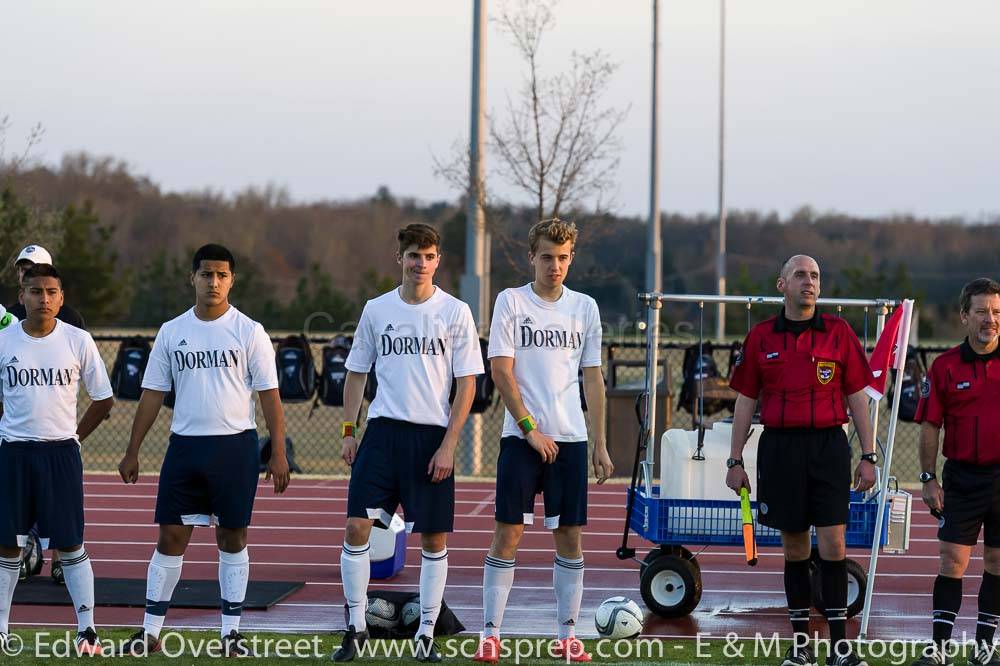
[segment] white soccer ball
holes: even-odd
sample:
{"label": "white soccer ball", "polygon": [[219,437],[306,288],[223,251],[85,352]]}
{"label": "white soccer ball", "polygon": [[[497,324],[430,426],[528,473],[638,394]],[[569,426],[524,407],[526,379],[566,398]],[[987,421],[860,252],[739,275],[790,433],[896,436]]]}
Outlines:
{"label": "white soccer ball", "polygon": [[369,597],[365,617],[367,624],[382,629],[395,629],[399,627],[401,616],[399,607],[394,603],[381,598],[377,598]]}
{"label": "white soccer ball", "polygon": [[421,618],[421,612],[419,600],[410,601],[403,605],[401,612],[401,625],[404,629],[411,628],[415,628],[419,625]]}
{"label": "white soccer ball", "polygon": [[633,601],[623,596],[617,596],[604,600],[595,613],[595,623],[597,631],[602,638],[619,639],[628,639],[638,637],[643,629],[644,614],[638,605]]}

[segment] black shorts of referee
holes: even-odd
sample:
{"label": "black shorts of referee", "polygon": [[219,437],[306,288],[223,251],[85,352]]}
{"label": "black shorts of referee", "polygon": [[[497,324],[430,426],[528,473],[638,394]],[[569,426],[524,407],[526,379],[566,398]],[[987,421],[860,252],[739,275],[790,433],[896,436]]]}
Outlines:
{"label": "black shorts of referee", "polygon": [[843,427],[837,426],[823,429],[787,429],[765,428],[759,440],[757,456],[757,481],[758,523],[785,532],[798,533],[808,531],[811,526],[822,527],[847,524],[849,516],[851,477],[851,458],[848,440]]}
{"label": "black shorts of referee", "polygon": [[983,530],[985,547],[1000,548],[1000,465],[981,465],[946,459],[942,472],[944,499],[942,515],[939,519],[938,537],[940,541],[975,547],[981,529]]}

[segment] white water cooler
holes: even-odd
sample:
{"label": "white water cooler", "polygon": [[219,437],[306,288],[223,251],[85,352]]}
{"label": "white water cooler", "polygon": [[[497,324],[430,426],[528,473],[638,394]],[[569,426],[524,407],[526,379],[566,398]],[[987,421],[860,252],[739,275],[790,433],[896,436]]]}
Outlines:
{"label": "white water cooler", "polygon": [[[732,426],[731,421],[718,421],[705,431],[701,453],[705,460],[694,460],[698,445],[698,430],[669,429],[662,435],[660,447],[660,497],[687,499],[736,500],[738,496],[726,486],[726,460],[730,457]],[[753,423],[742,457],[752,488],[756,486],[756,470],[757,444],[764,426]]]}

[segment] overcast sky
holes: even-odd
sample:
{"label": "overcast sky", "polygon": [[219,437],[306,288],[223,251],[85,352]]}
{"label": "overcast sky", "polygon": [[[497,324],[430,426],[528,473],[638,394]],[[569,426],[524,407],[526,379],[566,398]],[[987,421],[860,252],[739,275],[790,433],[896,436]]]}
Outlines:
{"label": "overcast sky", "polygon": [[[0,114],[12,117],[7,150],[16,149],[36,121],[47,129],[36,155],[49,163],[74,150],[121,157],[168,190],[214,188],[229,192],[268,181],[287,186],[295,200],[348,199],[372,194],[379,185],[424,200],[453,199],[455,193],[432,173],[432,159],[468,133],[472,0],[229,1],[151,0],[4,0],[0,39]],[[1000,172],[1000,3],[978,0],[945,3],[920,0],[728,0],[727,199],[732,208],[789,211],[802,204],[860,214],[903,212],[932,216],[963,215],[975,220],[999,211],[997,177]],[[714,0],[662,0],[661,205],[666,212],[715,212],[718,99],[718,3]],[[606,102],[632,109],[619,135],[624,145],[616,198],[619,213],[645,215],[648,207],[650,0],[563,0],[556,10],[557,24],[543,44],[542,66],[550,74],[566,68],[571,50],[602,49],[621,65]],[[487,105],[496,110],[518,88],[523,67],[502,34],[491,24],[487,44]]]}

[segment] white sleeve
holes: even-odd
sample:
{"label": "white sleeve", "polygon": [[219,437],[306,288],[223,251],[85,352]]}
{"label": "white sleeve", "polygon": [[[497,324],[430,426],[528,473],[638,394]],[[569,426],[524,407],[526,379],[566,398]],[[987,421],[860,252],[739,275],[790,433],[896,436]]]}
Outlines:
{"label": "white sleeve", "polygon": [[502,357],[515,357],[515,316],[512,310],[509,296],[505,290],[499,294],[495,303],[491,325],[487,358]]}
{"label": "white sleeve", "polygon": [[377,344],[371,324],[368,304],[366,304],[362,313],[345,366],[349,371],[360,373],[368,373],[377,356]]}
{"label": "white sleeve", "polygon": [[143,377],[142,388],[166,392],[171,390],[173,383],[168,345],[165,332],[165,327],[161,326],[154,341]]}
{"label": "white sleeve", "polygon": [[91,400],[96,401],[103,400],[112,396],[113,392],[105,364],[91,335],[87,334],[81,351],[80,364],[80,374],[81,380]]}
{"label": "white sleeve", "polygon": [[256,391],[270,390],[278,388],[278,381],[275,357],[274,347],[268,335],[261,324],[257,323],[254,328],[253,335],[247,350],[248,368],[251,380],[251,388]]}
{"label": "white sleeve", "polygon": [[602,329],[599,311],[595,301],[590,300],[590,306],[588,316],[588,325],[586,330],[581,359],[580,366],[584,368],[589,367],[600,367],[602,364]]}
{"label": "white sleeve", "polygon": [[459,309],[459,316],[452,333],[453,354],[452,363],[453,377],[460,377],[484,374],[485,370],[482,357],[482,351],[478,331],[468,304],[462,303]]}

